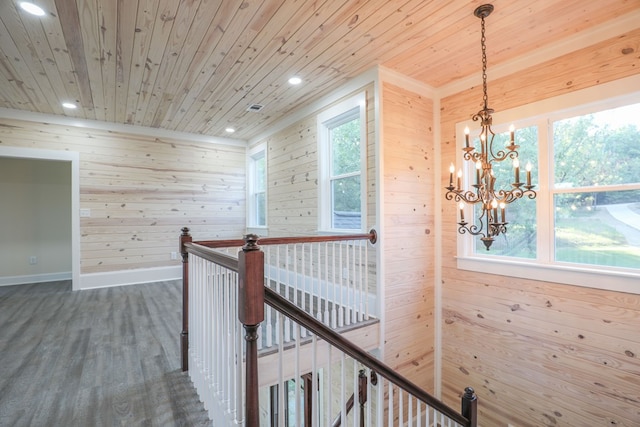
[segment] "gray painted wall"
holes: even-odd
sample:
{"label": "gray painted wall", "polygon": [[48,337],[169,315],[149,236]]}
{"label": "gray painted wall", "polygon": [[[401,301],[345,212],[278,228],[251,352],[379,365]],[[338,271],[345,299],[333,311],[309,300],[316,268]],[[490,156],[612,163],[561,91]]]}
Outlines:
{"label": "gray painted wall", "polygon": [[[50,277],[59,277],[61,273],[71,275],[71,166],[70,162],[0,157],[0,277],[11,283],[43,281]],[[32,257],[36,257],[36,264],[30,263]]]}

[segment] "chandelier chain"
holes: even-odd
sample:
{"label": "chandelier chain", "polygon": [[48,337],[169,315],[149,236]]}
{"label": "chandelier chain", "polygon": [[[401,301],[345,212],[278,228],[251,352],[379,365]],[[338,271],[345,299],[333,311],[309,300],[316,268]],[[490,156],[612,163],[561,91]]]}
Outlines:
{"label": "chandelier chain", "polygon": [[486,74],[487,66],[486,44],[485,27],[485,21],[484,16],[481,19],[481,40],[482,62],[482,68],[483,90],[483,95],[484,109],[487,110],[488,108],[488,100],[487,77],[487,72]]}

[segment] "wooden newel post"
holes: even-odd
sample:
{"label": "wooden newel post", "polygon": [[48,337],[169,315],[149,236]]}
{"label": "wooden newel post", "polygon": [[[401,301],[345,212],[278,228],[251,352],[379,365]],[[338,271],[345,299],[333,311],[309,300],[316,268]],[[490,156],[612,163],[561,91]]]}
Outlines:
{"label": "wooden newel post", "polygon": [[461,401],[461,414],[466,418],[470,420],[470,427],[477,427],[477,403],[478,401],[473,388],[467,387],[464,391]]}
{"label": "wooden newel post", "polygon": [[182,259],[182,330],[180,335],[181,359],[182,371],[188,371],[188,355],[189,341],[188,337],[189,327],[189,293],[188,254],[184,244],[192,242],[192,237],[189,232],[189,228],[185,227],[181,229],[182,233],[179,242],[179,249]]}
{"label": "wooden newel post", "polygon": [[264,254],[257,244],[258,236],[254,234],[244,236],[245,244],[239,254],[239,283],[238,316],[245,329],[246,351],[246,402],[245,425],[249,427],[259,427],[259,396],[257,328],[264,319]]}

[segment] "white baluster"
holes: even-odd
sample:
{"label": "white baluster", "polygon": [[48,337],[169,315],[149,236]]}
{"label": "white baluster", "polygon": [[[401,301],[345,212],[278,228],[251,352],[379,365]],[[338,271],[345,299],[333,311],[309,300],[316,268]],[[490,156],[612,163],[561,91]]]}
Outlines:
{"label": "white baluster", "polygon": [[330,326],[335,329],[337,326],[337,312],[336,307],[337,303],[336,294],[337,290],[339,287],[339,281],[337,280],[342,271],[336,271],[336,243],[332,242],[331,248],[332,270],[332,278],[331,282],[332,286],[331,309],[331,315],[330,313],[331,322]]}
{"label": "white baluster", "polygon": [[329,309],[329,304],[330,298],[329,291],[330,291],[329,287],[330,283],[329,274],[329,257],[328,244],[326,241],[324,244],[324,255],[322,260],[322,264],[324,265],[325,274],[324,277],[325,287],[324,310],[324,322],[327,326],[331,327],[331,321]]}
{"label": "white baluster", "polygon": [[[338,295],[335,302],[338,304],[339,313],[338,324],[339,328],[344,326],[344,309],[345,311],[343,296],[343,291],[346,287],[346,284],[348,280],[348,264],[346,269],[344,268],[343,259],[343,244],[340,244],[339,258],[340,262],[340,274],[341,278]],[[346,270],[346,275],[344,274]]]}
{"label": "white baluster", "polygon": [[299,335],[300,328],[299,324],[295,323],[293,333],[293,338],[295,342],[295,404],[296,426],[302,426],[301,402],[301,398],[300,393],[302,388],[300,385],[301,378],[300,363],[300,333]]}
{"label": "white baluster", "polygon": [[[285,426],[285,409],[284,405],[285,399],[285,384],[283,360],[284,350],[284,344],[282,339],[278,339],[278,350],[279,354],[278,361],[278,412],[279,417],[278,426]],[[278,320],[277,318],[278,330],[281,338],[283,334],[284,322],[282,318],[284,316],[278,312],[277,314]]]}

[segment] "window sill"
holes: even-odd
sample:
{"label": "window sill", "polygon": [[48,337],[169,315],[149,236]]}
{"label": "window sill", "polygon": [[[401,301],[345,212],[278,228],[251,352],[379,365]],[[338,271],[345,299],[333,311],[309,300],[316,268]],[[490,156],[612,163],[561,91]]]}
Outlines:
{"label": "window sill", "polygon": [[568,264],[542,264],[538,262],[518,261],[473,257],[457,257],[457,265],[458,269],[533,280],[572,285],[605,290],[635,294],[640,294],[640,274],[632,272],[620,271],[592,268],[585,268]]}

